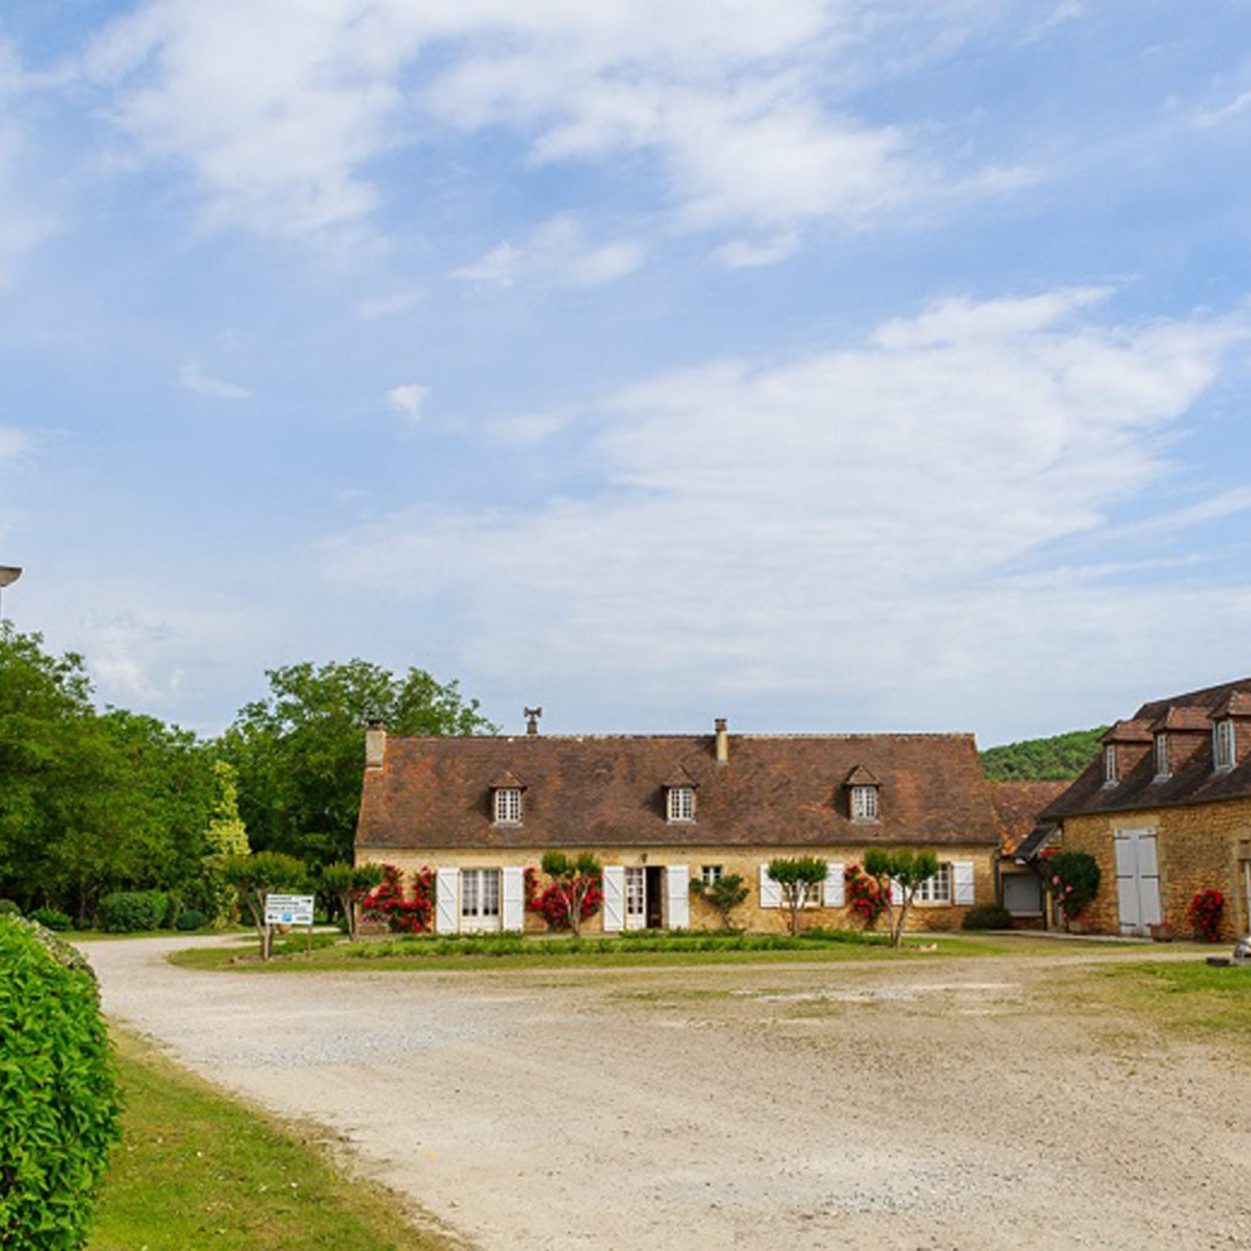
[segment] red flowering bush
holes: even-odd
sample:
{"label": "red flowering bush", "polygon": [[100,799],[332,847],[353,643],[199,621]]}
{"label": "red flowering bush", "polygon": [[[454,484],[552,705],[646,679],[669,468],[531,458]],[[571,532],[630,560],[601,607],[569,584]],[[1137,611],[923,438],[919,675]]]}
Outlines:
{"label": "red flowering bush", "polygon": [[434,870],[424,867],[413,875],[411,893],[406,895],[404,889],[403,872],[394,865],[382,865],[384,880],[360,902],[361,916],[370,921],[386,921],[390,932],[422,933],[431,931],[434,900]]}
{"label": "red flowering bush", "polygon": [[592,857],[583,857],[574,862],[556,852],[544,857],[544,869],[550,879],[549,885],[541,889],[537,870],[528,867],[524,873],[526,910],[543,915],[549,929],[553,931],[572,929],[578,934],[582,922],[595,914],[603,904],[602,871]]}
{"label": "red flowering bush", "polygon": [[1213,944],[1219,939],[1224,902],[1224,897],[1221,891],[1214,889],[1206,889],[1195,894],[1188,907],[1188,919],[1194,930],[1196,937]]}
{"label": "red flowering bush", "polygon": [[864,873],[860,865],[854,862],[845,867],[844,876],[847,902],[852,913],[861,919],[866,929],[872,929],[889,904],[889,900],[877,880]]}

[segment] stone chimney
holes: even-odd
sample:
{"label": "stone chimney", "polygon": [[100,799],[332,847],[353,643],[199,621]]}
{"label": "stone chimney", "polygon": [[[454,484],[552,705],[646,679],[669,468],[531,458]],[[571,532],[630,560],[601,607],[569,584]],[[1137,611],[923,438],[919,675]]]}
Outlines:
{"label": "stone chimney", "polygon": [[717,765],[727,765],[729,760],[729,736],[727,726],[727,719],[718,717],[715,721],[715,756]]}
{"label": "stone chimney", "polygon": [[365,739],[366,769],[381,769],[384,763],[387,734],[385,723],[379,720],[374,720],[369,723],[366,730]]}

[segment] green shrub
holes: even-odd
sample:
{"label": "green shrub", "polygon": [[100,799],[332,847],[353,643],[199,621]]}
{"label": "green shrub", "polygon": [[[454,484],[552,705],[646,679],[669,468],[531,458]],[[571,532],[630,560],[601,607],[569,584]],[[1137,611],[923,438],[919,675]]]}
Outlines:
{"label": "green shrub", "polygon": [[58,955],[68,945],[30,922],[0,916],[0,1245],[8,1251],[76,1251],[84,1245],[96,1190],[119,1130],[119,1095],[93,978],[72,948],[65,964]]}
{"label": "green shrub", "polygon": [[965,930],[994,930],[1011,928],[1012,921],[1011,914],[1003,907],[996,904],[984,903],[971,906],[964,916],[961,927]]}
{"label": "green shrub", "polygon": [[64,932],[71,928],[72,920],[67,914],[56,909],[44,907],[36,909],[30,914],[30,918],[47,929],[58,932]]}
{"label": "green shrub", "polygon": [[21,916],[21,911],[17,904],[10,900],[6,899],[0,899],[0,916]]}
{"label": "green shrub", "polygon": [[157,930],[164,920],[168,907],[168,898],[164,892],[152,890],[133,892],[114,892],[102,898],[97,913],[97,922],[103,931],[113,933],[127,933]]}
{"label": "green shrub", "polygon": [[205,914],[195,909],[186,909],[179,914],[175,923],[175,928],[180,931],[193,931],[201,928],[208,922]]}

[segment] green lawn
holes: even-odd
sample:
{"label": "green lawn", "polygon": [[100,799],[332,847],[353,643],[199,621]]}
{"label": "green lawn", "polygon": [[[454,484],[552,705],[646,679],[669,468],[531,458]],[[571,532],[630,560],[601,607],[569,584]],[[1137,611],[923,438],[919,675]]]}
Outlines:
{"label": "green lawn", "polygon": [[98,1206],[88,1251],[301,1251],[307,1248],[332,1248],[336,1251],[436,1251],[450,1244],[402,1225],[397,1217],[398,1198],[383,1189],[341,1177],[322,1148],[309,1137],[217,1092],[213,1087],[175,1067],[131,1035],[114,1033],[126,1104],[123,1141],[115,1152]]}
{"label": "green lawn", "polygon": [[315,936],[312,956],[305,955],[303,937],[295,936],[276,943],[274,959],[265,965],[257,959],[255,942],[226,947],[192,948],[172,953],[170,961],[185,968],[273,973],[337,970],[425,970],[552,967],[556,966],[631,967],[699,964],[884,960],[941,956],[1052,955],[1081,946],[1077,943],[1013,936],[913,934],[905,938],[901,951],[891,951],[884,936],[850,931],[811,931],[800,936],[680,933],[647,933],[617,937],[549,938],[540,936],[406,937],[348,944],[327,933]]}
{"label": "green lawn", "polygon": [[[1146,1013],[1173,1031],[1197,1034],[1231,1034],[1251,1041],[1251,967],[1213,968],[1200,958],[1183,962],[1147,962],[1108,967],[1102,971],[1135,1009]],[[1218,954],[1227,954],[1222,947]]]}

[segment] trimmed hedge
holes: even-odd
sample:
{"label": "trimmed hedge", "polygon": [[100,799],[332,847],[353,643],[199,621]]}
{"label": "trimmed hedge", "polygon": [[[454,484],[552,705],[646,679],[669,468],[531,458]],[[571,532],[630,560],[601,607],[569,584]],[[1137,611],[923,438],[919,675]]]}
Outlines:
{"label": "trimmed hedge", "polygon": [[187,909],[179,914],[174,927],[180,931],[193,931],[201,928],[208,922],[205,914],[195,909]]}
{"label": "trimmed hedge", "polygon": [[8,1251],[78,1251],[86,1240],[93,1202],[112,1147],[120,1134],[118,1089],[94,981],[80,954],[50,933],[28,921],[0,915],[0,1245]]}
{"label": "trimmed hedge", "polygon": [[10,899],[0,899],[0,915],[17,916],[21,916],[21,911],[18,905]]}
{"label": "trimmed hedge", "polygon": [[130,892],[114,892],[102,898],[97,911],[97,922],[103,931],[113,933],[127,933],[149,931],[159,929],[165,920],[169,905],[168,896],[161,890]]}
{"label": "trimmed hedge", "polygon": [[54,908],[43,907],[34,910],[30,915],[30,919],[50,930],[63,933],[71,928],[72,922],[71,916]]}
{"label": "trimmed hedge", "polygon": [[1011,915],[1006,908],[996,904],[985,903],[971,906],[962,919],[962,929],[967,930],[995,930],[1010,929],[1012,925]]}

